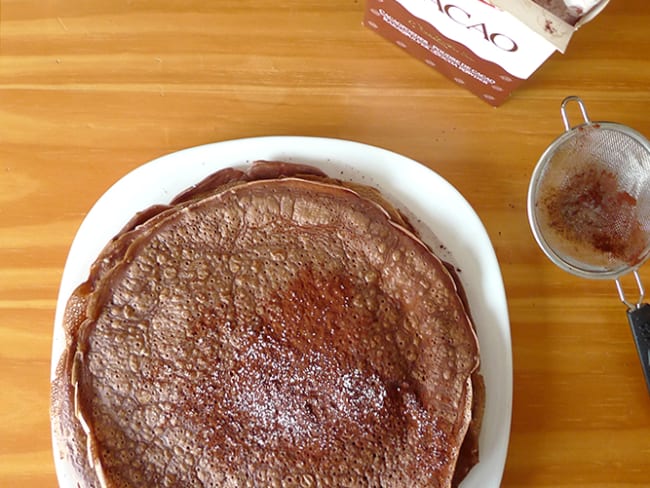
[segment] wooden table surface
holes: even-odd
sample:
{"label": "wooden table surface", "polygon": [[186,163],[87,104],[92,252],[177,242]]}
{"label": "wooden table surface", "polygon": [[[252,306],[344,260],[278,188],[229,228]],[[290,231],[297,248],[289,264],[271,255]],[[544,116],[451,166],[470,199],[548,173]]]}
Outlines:
{"label": "wooden table surface", "polygon": [[[650,487],[650,402],[622,305],[612,282],[579,279],[556,268],[541,253],[530,232],[525,211],[529,176],[542,151],[563,131],[558,104],[566,95],[580,94],[594,120],[615,120],[650,136],[650,2],[643,0],[612,1],[600,16],[577,33],[565,55],[556,54],[502,106],[496,110],[362,26],[362,0],[123,1],[73,0],[30,1],[0,0],[0,487],[56,487],[48,414],[51,339],[58,288],[69,246],[87,210],[110,185],[135,167],[166,153],[205,143],[260,135],[310,135],[349,139],[387,148],[424,163],[452,183],[474,207],[489,233],[501,265],[510,313],[514,370],[513,417],[503,487]],[[650,272],[641,270],[642,279],[650,283]]]}

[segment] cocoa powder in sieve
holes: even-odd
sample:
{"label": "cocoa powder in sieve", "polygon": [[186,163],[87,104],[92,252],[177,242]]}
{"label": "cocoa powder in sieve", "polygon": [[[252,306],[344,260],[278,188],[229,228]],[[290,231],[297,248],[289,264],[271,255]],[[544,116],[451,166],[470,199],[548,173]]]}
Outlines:
{"label": "cocoa powder in sieve", "polygon": [[637,263],[647,245],[647,239],[636,214],[637,199],[620,188],[616,175],[606,169],[593,166],[569,176],[561,186],[550,188],[542,195],[540,201],[548,213],[548,225],[564,239],[589,247],[596,251],[607,254],[611,258],[633,265]]}

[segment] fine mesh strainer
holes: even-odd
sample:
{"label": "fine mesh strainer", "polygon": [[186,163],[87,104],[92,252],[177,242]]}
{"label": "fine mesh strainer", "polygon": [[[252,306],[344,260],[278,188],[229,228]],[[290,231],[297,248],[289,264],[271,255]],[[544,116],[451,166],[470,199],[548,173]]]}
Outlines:
{"label": "fine mesh strainer", "polygon": [[[644,136],[627,126],[610,122],[594,122],[589,119],[584,103],[579,97],[571,96],[562,100],[561,113],[565,130],[543,153],[533,172],[528,193],[528,217],[534,237],[548,258],[563,270],[585,278],[615,280],[620,299],[628,307],[627,314],[642,365],[647,387],[650,392],[650,305],[644,302],[644,289],[637,270],[650,255],[650,144]],[[634,278],[639,294],[637,301],[631,301],[626,297],[620,278],[629,274]],[[573,102],[577,104],[584,120],[582,124],[571,126],[567,112],[567,105]]]}

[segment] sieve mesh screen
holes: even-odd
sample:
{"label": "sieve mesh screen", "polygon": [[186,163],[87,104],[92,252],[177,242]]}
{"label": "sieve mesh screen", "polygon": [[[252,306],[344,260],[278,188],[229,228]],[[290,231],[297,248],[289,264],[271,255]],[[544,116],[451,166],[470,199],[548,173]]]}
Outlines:
{"label": "sieve mesh screen", "polygon": [[583,125],[565,133],[545,154],[540,164],[541,170],[532,191],[533,211],[539,233],[547,246],[560,260],[587,273],[610,273],[627,270],[641,263],[650,250],[650,152],[643,138],[627,127],[611,123],[603,122]]}

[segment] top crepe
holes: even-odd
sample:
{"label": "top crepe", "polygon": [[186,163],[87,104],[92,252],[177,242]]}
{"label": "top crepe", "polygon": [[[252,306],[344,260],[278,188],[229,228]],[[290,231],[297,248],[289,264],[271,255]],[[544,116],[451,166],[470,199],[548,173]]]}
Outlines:
{"label": "top crepe", "polygon": [[451,486],[462,446],[472,423],[473,386],[479,358],[475,334],[453,279],[442,262],[414,234],[402,216],[375,189],[333,181],[312,168],[281,163],[259,163],[247,171],[225,169],[176,198],[169,206],[156,206],[137,216],[100,254],[87,281],[75,291],[68,304],[65,321],[68,343],[53,386],[53,420],[61,452],[75,469],[80,486],[140,487],[145,486]]}

